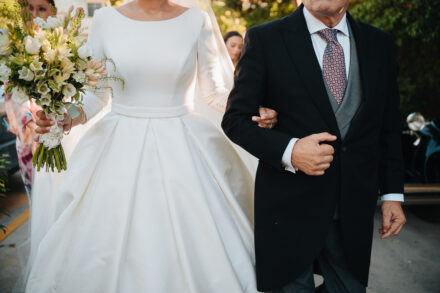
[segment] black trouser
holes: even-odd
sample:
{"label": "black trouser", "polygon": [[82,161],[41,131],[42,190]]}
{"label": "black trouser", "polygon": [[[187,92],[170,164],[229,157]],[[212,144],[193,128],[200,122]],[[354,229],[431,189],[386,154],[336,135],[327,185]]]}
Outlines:
{"label": "black trouser", "polygon": [[[325,285],[325,292],[332,293],[366,293],[366,288],[358,281],[354,277],[348,270],[343,257],[340,236],[339,222],[335,220],[332,225],[327,238],[325,247],[316,260],[324,279]],[[273,293],[315,293],[315,287],[313,275],[313,264],[311,264],[309,268],[299,277],[293,282],[278,290],[274,290]]]}

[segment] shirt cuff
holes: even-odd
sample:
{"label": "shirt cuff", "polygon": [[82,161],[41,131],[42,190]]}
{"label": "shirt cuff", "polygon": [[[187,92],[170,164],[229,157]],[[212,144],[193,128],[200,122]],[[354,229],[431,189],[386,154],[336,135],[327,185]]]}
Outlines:
{"label": "shirt cuff", "polygon": [[404,195],[402,194],[393,193],[389,194],[384,194],[381,198],[382,201],[391,201],[404,202]]}
{"label": "shirt cuff", "polygon": [[292,165],[291,159],[291,155],[294,147],[296,143],[298,140],[298,138],[292,138],[289,143],[283,155],[282,160],[282,165],[285,169],[285,170],[290,172],[295,173],[299,170],[298,169]]}

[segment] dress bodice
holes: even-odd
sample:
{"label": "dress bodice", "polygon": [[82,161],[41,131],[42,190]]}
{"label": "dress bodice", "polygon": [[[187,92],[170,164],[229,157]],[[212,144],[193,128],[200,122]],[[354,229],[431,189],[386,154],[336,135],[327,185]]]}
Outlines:
{"label": "dress bodice", "polygon": [[[198,83],[202,94],[209,104],[219,110],[223,110],[227,99],[227,93],[219,68],[216,45],[209,16],[204,12],[196,8],[190,8],[180,15],[172,19],[160,21],[140,21],[131,19],[123,15],[114,8],[106,7],[96,12],[93,20],[88,43],[95,59],[110,58],[114,63],[114,67],[107,61],[107,70],[110,75],[121,77],[125,83],[124,89],[119,81],[109,81],[109,85],[113,90],[113,105],[126,107],[147,108],[157,108],[178,107],[190,103],[194,96],[196,86]],[[108,100],[108,95],[87,93],[84,102],[84,108],[88,118],[96,114]]]}

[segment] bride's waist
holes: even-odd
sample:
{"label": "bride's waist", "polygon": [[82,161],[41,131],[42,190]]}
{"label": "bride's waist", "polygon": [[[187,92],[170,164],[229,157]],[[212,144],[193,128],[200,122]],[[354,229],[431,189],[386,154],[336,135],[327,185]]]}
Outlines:
{"label": "bride's waist", "polygon": [[178,117],[186,115],[190,112],[190,109],[185,105],[172,106],[160,107],[134,106],[130,106],[117,103],[113,103],[111,107],[111,112],[115,114],[131,117],[140,118],[169,118]]}

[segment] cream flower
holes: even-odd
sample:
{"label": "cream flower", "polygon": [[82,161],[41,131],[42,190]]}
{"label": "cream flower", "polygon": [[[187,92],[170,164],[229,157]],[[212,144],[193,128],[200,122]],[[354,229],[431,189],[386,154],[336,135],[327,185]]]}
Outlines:
{"label": "cream flower", "polygon": [[75,95],[76,93],[76,88],[71,84],[67,84],[63,89],[63,95],[66,97],[71,97]]}
{"label": "cream flower", "polygon": [[34,77],[34,73],[28,68],[27,67],[23,67],[18,71],[19,75],[19,78],[23,80],[30,81],[32,81]]}
{"label": "cream flower", "polygon": [[29,66],[32,71],[34,71],[34,72],[43,70],[43,66],[42,68],[43,63],[39,61],[39,58],[35,58],[30,65],[31,66]]}
{"label": "cream flower", "polygon": [[24,89],[16,87],[15,86],[12,90],[12,98],[16,103],[21,104],[25,103],[25,102],[29,101],[29,97],[25,91]]}
{"label": "cream flower", "polygon": [[41,85],[37,88],[38,93],[42,94],[40,95],[45,95],[49,93],[50,91],[50,89],[46,83],[45,83]]}
{"label": "cream flower", "polygon": [[42,41],[42,45],[41,48],[43,52],[48,52],[51,48],[51,43],[46,39]]}
{"label": "cream flower", "polygon": [[62,60],[72,56],[71,49],[66,46],[67,45],[63,45],[57,48],[58,57],[58,60],[62,61]]}
{"label": "cream flower", "polygon": [[42,97],[39,99],[41,107],[42,106],[49,106],[51,102],[51,96],[48,92],[48,94],[44,94],[40,96]]}
{"label": "cream flower", "polygon": [[50,49],[45,53],[44,54],[44,59],[50,64],[54,62],[55,62],[57,55],[57,51],[52,49]]}
{"label": "cream flower", "polygon": [[37,28],[34,32],[34,38],[38,39],[40,42],[46,39],[46,32],[40,28]]}
{"label": "cream flower", "polygon": [[27,36],[25,40],[25,48],[28,53],[34,55],[39,53],[41,45],[42,45],[37,38],[33,38],[29,36]]}
{"label": "cream flower", "polygon": [[9,67],[2,63],[0,63],[0,82],[1,80],[4,84],[8,80],[11,73],[11,69]]}
{"label": "cream flower", "polygon": [[54,38],[58,41],[58,44],[62,44],[60,43],[65,39],[64,36],[64,31],[63,27],[58,27],[53,30],[53,34]]}
{"label": "cream flower", "polygon": [[89,56],[90,58],[90,50],[86,43],[82,45],[78,50],[78,55],[81,59],[86,60]]}
{"label": "cream flower", "polygon": [[12,50],[11,45],[7,31],[4,29],[0,29],[0,56],[3,55],[7,55],[11,54]]}
{"label": "cream flower", "polygon": [[61,61],[61,69],[63,73],[67,73],[70,74],[74,72],[75,68],[74,63],[73,63],[68,59],[66,58]]}

